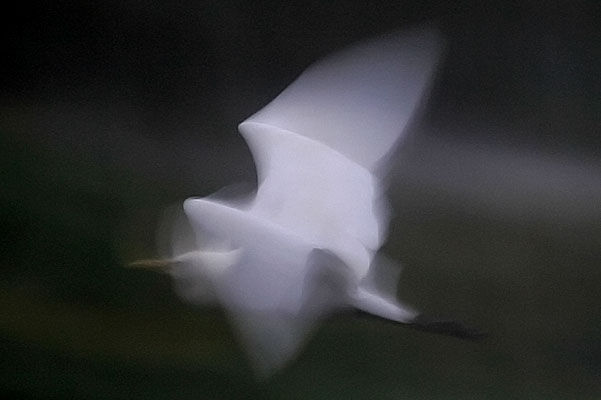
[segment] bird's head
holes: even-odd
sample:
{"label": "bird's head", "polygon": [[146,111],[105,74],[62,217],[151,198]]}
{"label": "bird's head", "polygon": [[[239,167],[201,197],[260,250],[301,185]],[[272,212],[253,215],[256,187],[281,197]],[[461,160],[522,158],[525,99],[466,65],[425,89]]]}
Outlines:
{"label": "bird's head", "polygon": [[138,268],[165,273],[172,276],[178,295],[188,302],[199,304],[213,303],[216,298],[217,286],[220,278],[230,266],[237,262],[241,252],[238,248],[233,250],[199,250],[191,251],[169,259],[156,259],[138,260],[127,265],[132,268]]}

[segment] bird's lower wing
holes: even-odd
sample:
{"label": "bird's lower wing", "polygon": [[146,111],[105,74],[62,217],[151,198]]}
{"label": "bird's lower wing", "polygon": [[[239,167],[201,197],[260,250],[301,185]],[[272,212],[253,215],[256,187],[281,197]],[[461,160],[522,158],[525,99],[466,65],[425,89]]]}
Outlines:
{"label": "bird's lower wing", "polygon": [[[302,290],[298,309],[294,310],[283,306],[260,310],[247,307],[242,303],[225,301],[226,309],[241,343],[244,347],[252,365],[260,378],[267,378],[296,356],[299,350],[314,331],[317,322],[334,312],[348,305],[347,294],[352,276],[349,269],[338,257],[327,251],[319,249],[313,249],[306,259],[304,278],[300,285]],[[260,261],[256,258],[251,262],[255,263]]]}

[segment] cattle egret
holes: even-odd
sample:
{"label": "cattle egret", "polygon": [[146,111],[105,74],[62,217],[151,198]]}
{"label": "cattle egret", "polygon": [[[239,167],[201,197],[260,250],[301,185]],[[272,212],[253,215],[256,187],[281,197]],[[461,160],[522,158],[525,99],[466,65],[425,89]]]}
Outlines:
{"label": "cattle egret", "polygon": [[211,197],[187,199],[182,207],[193,230],[194,249],[184,252],[180,243],[190,238],[181,233],[174,235],[172,256],[167,270],[174,279],[177,293],[187,301],[198,304],[214,301],[225,309],[253,365],[261,376],[268,376],[293,358],[316,322],[335,311],[353,308],[396,322],[429,326],[434,330],[454,330],[454,326],[418,323],[418,313],[397,300],[394,287],[386,293],[377,283],[383,272],[387,281],[396,282],[397,265],[392,266],[376,253],[385,240],[388,216],[382,179],[391,150],[397,145],[429,85],[439,58],[441,43],[435,30],[420,29],[390,34],[358,44],[319,61],[310,67],[269,104],[239,125],[239,130],[249,146],[257,167],[258,185],[256,192],[241,201],[234,202]]}

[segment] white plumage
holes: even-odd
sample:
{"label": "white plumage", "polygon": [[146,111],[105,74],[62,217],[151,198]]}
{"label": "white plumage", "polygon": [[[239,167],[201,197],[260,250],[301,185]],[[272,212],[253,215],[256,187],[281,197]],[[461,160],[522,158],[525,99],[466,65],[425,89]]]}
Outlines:
{"label": "white plumage", "polygon": [[[294,356],[316,321],[340,308],[354,307],[394,321],[407,322],[416,316],[415,312],[400,304],[393,296],[378,291],[372,276],[377,261],[376,253],[385,239],[388,217],[381,176],[386,167],[386,159],[399,140],[430,82],[439,54],[439,38],[431,29],[392,34],[362,43],[328,57],[312,66],[267,106],[240,124],[239,129],[250,148],[257,166],[258,184],[256,194],[242,203],[230,203],[209,198],[187,199],[183,209],[194,230],[196,247],[193,251],[174,255],[177,266],[171,269],[179,295],[196,304],[214,299],[224,307],[259,373],[265,375],[278,369]],[[175,236],[174,249],[182,238]]]}

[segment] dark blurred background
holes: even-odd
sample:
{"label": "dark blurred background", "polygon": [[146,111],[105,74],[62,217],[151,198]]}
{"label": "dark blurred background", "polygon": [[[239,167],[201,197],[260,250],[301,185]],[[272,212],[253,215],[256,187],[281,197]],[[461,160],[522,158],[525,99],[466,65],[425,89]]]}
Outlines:
{"label": "dark blurred background", "polygon": [[[305,1],[105,1],[33,2],[4,13],[5,51],[0,97],[0,394],[23,399],[213,399],[244,398],[323,399],[344,398],[397,399],[498,398],[601,399],[601,21],[598,1]],[[475,343],[422,333],[378,321],[339,316],[322,325],[295,363],[266,383],[257,383],[220,310],[191,308],[177,300],[166,276],[122,268],[129,261],[157,256],[155,232],[165,209],[192,195],[205,195],[229,183],[255,180],[254,163],[235,126],[271,100],[313,61],[345,45],[387,31],[435,21],[446,38],[446,55],[429,100],[410,128],[406,144],[396,153],[390,191],[395,214],[385,252],[405,264],[398,294],[428,314],[457,318],[491,333],[486,341]]]}

